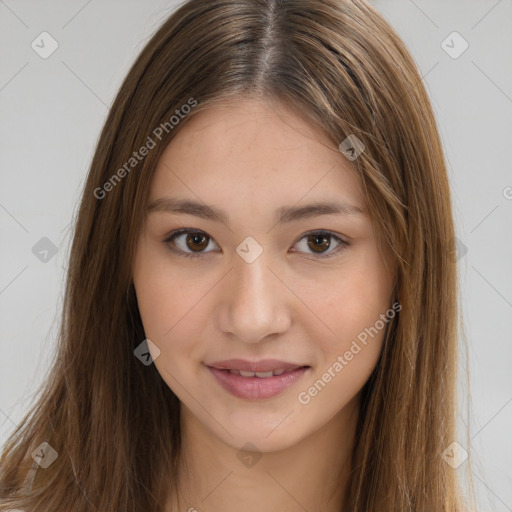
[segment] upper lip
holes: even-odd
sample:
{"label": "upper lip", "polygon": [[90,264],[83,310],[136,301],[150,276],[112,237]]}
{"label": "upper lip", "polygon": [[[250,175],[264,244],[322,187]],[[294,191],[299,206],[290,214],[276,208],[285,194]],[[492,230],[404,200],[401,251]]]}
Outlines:
{"label": "upper lip", "polygon": [[292,363],[274,359],[267,359],[256,361],[251,361],[240,359],[232,359],[228,360],[219,361],[206,365],[218,369],[237,370],[255,372],[265,372],[279,370],[283,370],[285,371],[302,367],[307,366],[307,365]]}

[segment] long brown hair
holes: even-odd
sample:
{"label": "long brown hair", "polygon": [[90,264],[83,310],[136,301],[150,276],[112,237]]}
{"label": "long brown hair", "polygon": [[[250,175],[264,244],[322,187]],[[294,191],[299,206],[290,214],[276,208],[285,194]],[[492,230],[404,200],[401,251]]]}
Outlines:
{"label": "long brown hair", "polygon": [[[190,118],[216,102],[243,96],[262,97],[285,104],[325,129],[335,148],[351,134],[364,142],[365,150],[353,163],[363,187],[379,241],[392,249],[397,270],[395,292],[402,309],[389,326],[380,359],[363,392],[350,478],[346,494],[346,511],[459,512],[464,509],[456,471],[443,460],[442,453],[456,438],[458,314],[457,269],[453,255],[454,226],[444,156],[432,109],[415,62],[390,24],[365,0],[192,0],[184,3],[164,22],[139,55],[122,84],[102,130],[83,191],[72,243],[58,348],[53,366],[35,404],[4,445],[0,473],[0,509],[21,508],[33,511],[161,511],[170,483],[175,486],[180,452],[180,403],[153,366],[145,366],[133,353],[145,338],[132,281],[132,260],[145,209],[148,189],[157,161],[168,143]],[[59,454],[49,468],[41,468],[32,454],[45,441]],[[133,153],[146,145],[145,157],[132,161]]]}

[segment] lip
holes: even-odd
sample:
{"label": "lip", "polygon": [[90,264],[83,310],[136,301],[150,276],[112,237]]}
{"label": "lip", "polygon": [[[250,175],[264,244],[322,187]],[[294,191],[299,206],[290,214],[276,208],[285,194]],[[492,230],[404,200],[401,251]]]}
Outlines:
{"label": "lip", "polygon": [[291,363],[276,359],[267,359],[256,361],[251,361],[240,359],[231,359],[229,360],[219,361],[206,365],[209,367],[220,369],[237,370],[257,372],[264,372],[282,369],[286,371],[308,365],[306,365],[299,363]]}
{"label": "lip", "polygon": [[[236,397],[246,399],[262,399],[274,397],[294,385],[304,374],[310,370],[309,366],[284,362],[277,360],[264,360],[256,362],[232,359],[232,360],[217,362],[207,366],[208,369],[222,387],[231,394]],[[237,370],[257,372],[264,372],[283,369],[287,372],[283,374],[269,377],[244,377],[238,374],[230,373],[229,370]]]}

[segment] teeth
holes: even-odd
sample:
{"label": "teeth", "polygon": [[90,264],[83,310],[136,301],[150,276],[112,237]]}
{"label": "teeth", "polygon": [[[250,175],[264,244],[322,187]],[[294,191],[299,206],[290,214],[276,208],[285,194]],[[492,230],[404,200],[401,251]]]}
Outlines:
{"label": "teeth", "polygon": [[255,372],[231,369],[227,371],[231,372],[229,373],[240,375],[244,377],[249,377],[268,378],[273,376],[277,376],[282,375],[286,371],[283,369],[278,369],[273,371],[261,372]]}
{"label": "teeth", "polygon": [[265,372],[255,372],[256,376],[260,378],[265,378],[272,377],[273,375],[273,371],[269,371]]}

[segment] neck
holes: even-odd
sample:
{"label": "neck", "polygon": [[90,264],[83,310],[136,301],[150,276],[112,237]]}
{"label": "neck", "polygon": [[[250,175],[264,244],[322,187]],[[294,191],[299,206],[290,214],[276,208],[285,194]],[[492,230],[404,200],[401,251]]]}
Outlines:
{"label": "neck", "polygon": [[351,468],[351,458],[359,405],[359,396],[357,396],[320,429],[294,445],[279,451],[261,453],[243,452],[227,444],[212,434],[182,405],[182,456],[179,473],[179,497],[170,495],[165,512],[201,511],[216,512],[241,509],[247,512],[265,511],[274,512],[285,510],[289,512],[303,512],[307,510],[321,510],[325,512],[339,512],[342,507],[347,483]]}

